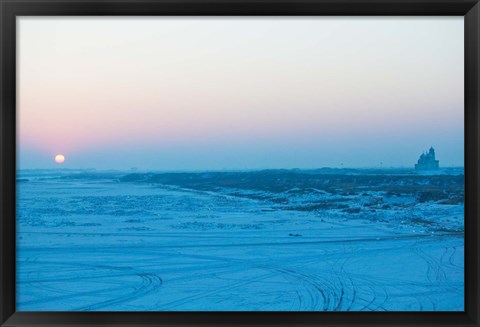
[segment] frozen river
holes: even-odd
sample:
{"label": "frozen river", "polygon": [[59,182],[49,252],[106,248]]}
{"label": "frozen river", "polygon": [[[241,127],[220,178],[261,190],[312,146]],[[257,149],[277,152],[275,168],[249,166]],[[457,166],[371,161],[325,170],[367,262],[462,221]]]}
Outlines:
{"label": "frozen river", "polygon": [[[257,311],[456,311],[463,310],[464,280],[463,200],[453,190],[444,198],[433,197],[426,199],[402,190],[391,190],[391,184],[404,185],[401,179],[384,182],[390,193],[377,187],[369,188],[355,182],[354,190],[335,192],[331,190],[298,186],[266,191],[257,188],[226,186],[215,177],[205,176],[214,186],[203,187],[185,182],[164,182],[161,177],[139,174],[125,178],[119,173],[40,172],[30,171],[19,175],[17,202],[17,311],[118,311],[220,311],[224,310]],[[443,187],[448,189],[450,180],[441,179]]]}

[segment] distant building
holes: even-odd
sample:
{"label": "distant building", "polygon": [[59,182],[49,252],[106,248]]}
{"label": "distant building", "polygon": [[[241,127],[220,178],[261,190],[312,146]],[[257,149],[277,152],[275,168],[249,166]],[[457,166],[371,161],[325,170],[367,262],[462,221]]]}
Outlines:
{"label": "distant building", "polygon": [[428,170],[438,170],[439,168],[439,160],[435,160],[435,151],[433,147],[431,147],[428,152],[423,152],[418,160],[417,164],[415,164],[415,170],[423,171]]}

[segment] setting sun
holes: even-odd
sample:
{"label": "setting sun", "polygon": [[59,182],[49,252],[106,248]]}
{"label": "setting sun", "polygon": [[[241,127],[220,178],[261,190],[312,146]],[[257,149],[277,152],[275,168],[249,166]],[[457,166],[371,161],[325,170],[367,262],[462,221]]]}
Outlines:
{"label": "setting sun", "polygon": [[60,163],[59,164],[64,162],[65,158],[63,155],[59,154],[57,155],[56,155],[55,159],[56,163]]}

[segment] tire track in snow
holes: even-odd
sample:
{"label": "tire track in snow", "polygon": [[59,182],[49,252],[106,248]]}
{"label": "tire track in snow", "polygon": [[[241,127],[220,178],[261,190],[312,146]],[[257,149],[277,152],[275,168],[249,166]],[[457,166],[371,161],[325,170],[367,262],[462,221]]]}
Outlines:
{"label": "tire track in snow", "polygon": [[105,308],[112,305],[115,305],[136,299],[144,296],[156,291],[160,287],[163,282],[159,276],[153,274],[145,273],[141,273],[137,274],[142,280],[141,285],[132,292],[116,298],[101,302],[91,305],[85,306],[75,309],[75,311],[93,311]]}

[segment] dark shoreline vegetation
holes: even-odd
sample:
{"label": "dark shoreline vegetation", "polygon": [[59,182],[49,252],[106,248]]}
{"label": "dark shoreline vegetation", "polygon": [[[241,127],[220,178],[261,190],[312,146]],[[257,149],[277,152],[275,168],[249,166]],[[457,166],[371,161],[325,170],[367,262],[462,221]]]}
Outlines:
{"label": "dark shoreline vegetation", "polygon": [[[415,174],[410,171],[398,170],[383,171],[373,170],[352,170],[342,171],[333,169],[331,170],[306,171],[296,170],[269,170],[249,172],[166,173],[134,173],[119,177],[121,182],[145,183],[171,186],[200,191],[222,192],[227,195],[263,201],[273,204],[269,210],[278,210],[325,213],[331,210],[345,214],[348,217],[401,223],[406,219],[412,224],[420,226],[430,231],[441,232],[463,232],[463,223],[458,222],[446,229],[443,218],[436,220],[435,216],[424,217],[421,213],[415,213],[417,206],[422,204],[449,205],[464,205],[464,174],[446,175]],[[406,197],[408,201],[395,201]],[[391,212],[396,212],[396,217],[391,216]],[[460,216],[454,216],[453,220],[458,220]]]}
{"label": "dark shoreline vegetation", "polygon": [[[291,194],[300,195],[315,192],[323,192],[335,195],[348,196],[359,195],[368,191],[385,192],[386,197],[399,196],[414,196],[421,202],[436,201],[441,204],[456,204],[464,202],[464,175],[451,175],[363,174],[359,172],[355,174],[322,173],[281,170],[266,170],[253,172],[218,172],[196,173],[136,173],[126,175],[120,178],[120,182],[139,182],[160,184],[205,191],[220,188],[251,190],[273,194],[287,192]],[[288,203],[288,198],[277,199],[279,203]],[[256,197],[252,193],[251,198]]]}
{"label": "dark shoreline vegetation", "polygon": [[[150,172],[132,173],[116,171],[72,170],[45,171],[44,177],[36,176],[37,180],[84,180],[142,184],[163,187],[170,187],[260,201],[265,205],[264,211],[287,211],[310,212],[323,217],[333,214],[337,217],[356,218],[392,223],[411,223],[436,232],[463,232],[463,215],[457,214],[451,218],[445,217],[442,208],[448,205],[464,206],[464,180],[463,169],[447,169],[434,173],[418,174],[410,169],[336,169],[324,168],[315,170],[271,170],[228,172]],[[29,181],[29,174],[24,171],[17,178],[17,182],[24,183]],[[141,213],[136,203],[130,214]],[[113,214],[128,214],[124,210]],[[98,207],[95,212],[103,213]],[[424,210],[430,211],[426,216]],[[429,209],[429,205],[435,206]]]}
{"label": "dark shoreline vegetation", "polygon": [[[201,191],[208,191],[224,189],[232,190],[229,195],[262,200],[270,200],[277,203],[288,203],[288,196],[303,195],[314,193],[323,193],[342,196],[368,195],[368,192],[382,192],[384,197],[407,196],[414,197],[421,203],[433,201],[439,204],[464,204],[464,179],[463,168],[450,169],[449,173],[434,174],[435,172],[428,174],[417,174],[409,169],[345,169],[323,168],[315,170],[285,169],[227,172],[161,172],[127,173],[113,170],[104,172],[92,170],[42,170],[47,173],[60,172],[59,179],[102,179],[126,182],[157,184]],[[299,210],[312,210],[333,208],[327,203],[306,207],[299,208]],[[17,183],[28,182],[30,178],[21,175],[17,177]],[[252,191],[249,193],[237,192],[233,190]]]}

